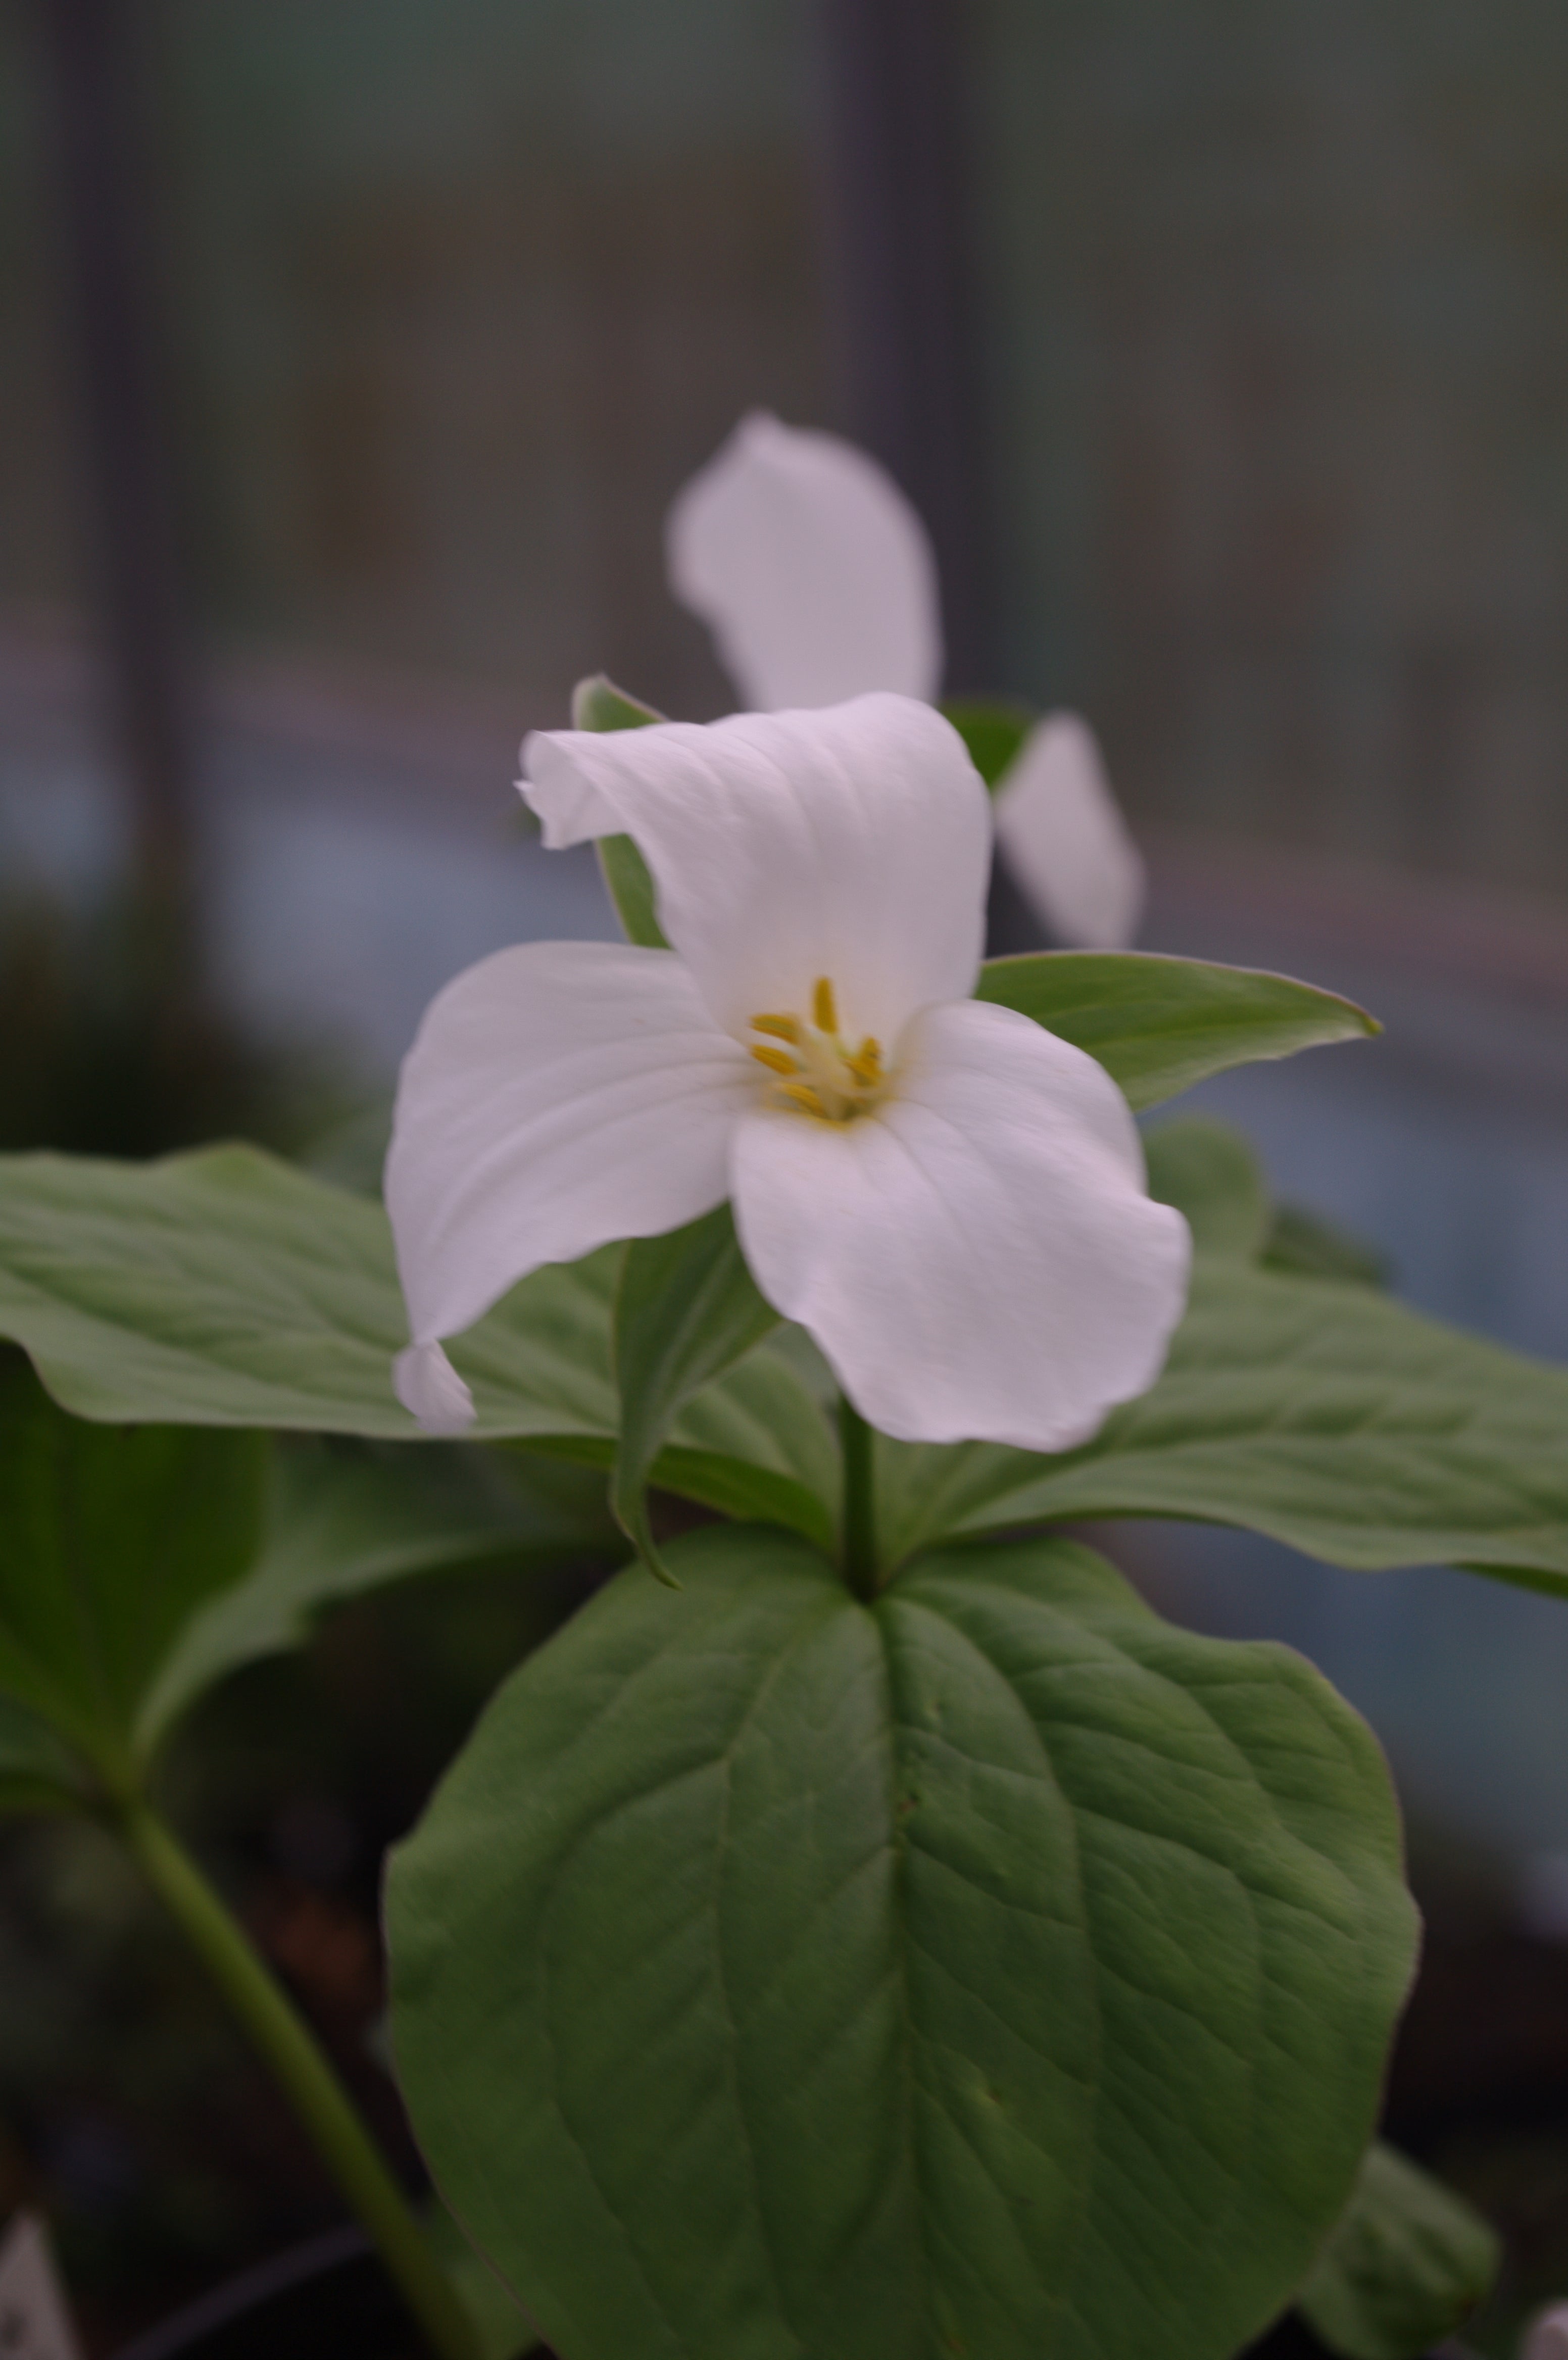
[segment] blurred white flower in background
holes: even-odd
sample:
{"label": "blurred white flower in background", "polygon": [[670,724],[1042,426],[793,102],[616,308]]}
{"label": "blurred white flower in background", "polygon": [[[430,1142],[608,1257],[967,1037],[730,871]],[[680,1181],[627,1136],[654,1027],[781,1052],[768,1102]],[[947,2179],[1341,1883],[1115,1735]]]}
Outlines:
{"label": "blurred white flower in background", "polygon": [[677,596],[711,628],[722,661],[750,709],[770,711],[832,705],[883,689],[934,704],[940,692],[943,659],[938,586],[933,554],[919,518],[883,468],[853,445],[832,434],[790,429],[767,413],[752,412],[676,497],[666,522],[669,581]]}
{"label": "blurred white flower in background", "polygon": [[[934,702],[940,691],[943,659],[938,588],[933,554],[921,519],[883,468],[851,443],[826,432],[792,429],[760,410],[750,414],[673,502],[666,526],[667,568],[674,594],[712,629],[721,659],[748,706],[760,712],[827,705],[880,688]],[[1058,712],[1036,724],[993,792],[997,836],[1016,884],[1036,913],[1062,942],[1100,950],[1125,947],[1136,935],[1146,892],[1145,866],[1114,800],[1092,730],[1079,716]]]}
{"label": "blurred white flower in background", "polygon": [[1126,947],[1136,936],[1146,897],[1145,866],[1114,800],[1095,735],[1086,721],[1073,713],[1048,715],[1032,728],[994,793],[996,836],[1021,892],[1056,936],[1067,943],[1104,951]]}

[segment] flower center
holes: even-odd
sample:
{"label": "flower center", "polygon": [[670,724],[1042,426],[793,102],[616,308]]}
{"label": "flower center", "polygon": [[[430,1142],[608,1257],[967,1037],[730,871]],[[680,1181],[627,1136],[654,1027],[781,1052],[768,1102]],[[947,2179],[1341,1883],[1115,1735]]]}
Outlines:
{"label": "flower center", "polygon": [[751,1048],[751,1054],[775,1077],[770,1094],[798,1111],[829,1122],[845,1123],[872,1109],[888,1085],[880,1043],[867,1035],[855,1049],[840,1037],[834,989],[829,978],[822,977],[813,986],[811,1022],[788,1014],[761,1014],[750,1020],[750,1029],[767,1037]]}

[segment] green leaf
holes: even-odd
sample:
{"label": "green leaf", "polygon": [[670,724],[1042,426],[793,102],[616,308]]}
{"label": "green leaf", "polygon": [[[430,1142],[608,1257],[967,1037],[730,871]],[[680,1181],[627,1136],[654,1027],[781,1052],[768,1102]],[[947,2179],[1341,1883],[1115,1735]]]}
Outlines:
{"label": "green leaf", "polygon": [[516,2360],[538,2348],[540,2339],[494,2271],[470,2244],[445,2207],[435,2202],[422,2223],[429,2243],[468,2311],[478,2344],[478,2360]]}
{"label": "green leaf", "polygon": [[[412,1439],[420,1430],[391,1393],[390,1360],[409,1334],[386,1214],[376,1202],[319,1182],[257,1149],[234,1144],[139,1165],[40,1153],[0,1158],[0,1330],[27,1349],[52,1393],[77,1415],[92,1418],[269,1426]],[[537,1272],[453,1352],[476,1391],[479,1435],[612,1434],[616,1409],[608,1364],[608,1310],[618,1266],[614,1250],[579,1264]]]}
{"label": "green leaf", "polygon": [[992,959],[982,967],[977,998],[1014,1008],[1099,1059],[1137,1109],[1169,1098],[1212,1074],[1244,1063],[1285,1057],[1307,1047],[1374,1034],[1382,1029],[1374,1018],[1347,1000],[1278,975],[1137,953],[1050,952]]}
{"label": "green leaf", "polygon": [[678,1230],[627,1245],[616,1305],[612,1351],[620,1397],[620,1431],[610,1492],[617,1519],[651,1570],[665,1582],[671,1579],[654,1542],[648,1516],[647,1488],[651,1468],[685,1404],[731,1367],[779,1323],[779,1315],[761,1297],[741,1252],[727,1202]]}
{"label": "green leaf", "polygon": [[1016,701],[964,698],[945,701],[939,709],[961,737],[975,766],[988,788],[994,792],[1015,758],[1038,716],[1027,705]]}
{"label": "green leaf", "polygon": [[1272,1202],[1264,1173],[1249,1142],[1238,1130],[1207,1118],[1192,1117],[1162,1125],[1145,1136],[1150,1195],[1180,1209],[1190,1223],[1197,1252],[1262,1263],[1265,1268],[1288,1273],[1382,1286],[1387,1283],[1387,1262],[1376,1248],[1312,1213]]}
{"label": "green leaf", "polygon": [[682,1409],[671,1446],[661,1451],[652,1470],[652,1483],[738,1518],[784,1523],[831,1555],[835,1546],[843,1474],[835,1420],[791,1348],[802,1332],[780,1326],[748,1357]]}
{"label": "green leaf", "polygon": [[1264,1175],[1247,1141],[1230,1126],[1204,1118],[1187,1118],[1150,1132],[1145,1138],[1149,1194],[1157,1200],[1177,1207],[1190,1223],[1195,1252],[1248,1262],[1255,1261],[1271,1231],[1272,1211]]}
{"label": "green leaf", "polygon": [[1298,2298],[1298,2304],[1320,2340],[1345,2360],[1415,2360],[1451,2335],[1487,2295],[1502,2258],[1499,2239],[1472,2207],[1390,2147],[1378,2141],[1367,2151],[1349,2205]]}
{"label": "green leaf", "polygon": [[587,677],[577,683],[572,700],[572,727],[580,731],[610,732],[662,723],[667,717],[652,707],[629,695],[602,673]]}
{"label": "green leaf", "polygon": [[301,1440],[275,1453],[264,1543],[245,1578],[206,1602],[181,1632],[141,1705],[135,1728],[137,1749],[148,1755],[199,1695],[246,1663],[300,1645],[329,1606],[390,1582],[484,1564],[509,1563],[532,1570],[584,1560],[613,1563],[623,1555],[596,1474],[571,1467],[514,1460],[473,1449],[375,1448]]}
{"label": "green leaf", "polygon": [[[387,1215],[378,1204],[325,1185],[253,1148],[228,1145],[143,1165],[42,1154],[0,1158],[0,1332],[25,1346],[54,1396],[77,1415],[93,1419],[249,1426],[418,1441],[419,1428],[391,1393],[390,1360],[408,1337]],[[615,1245],[575,1264],[535,1272],[451,1349],[476,1398],[475,1438],[521,1439],[533,1448],[609,1468],[620,1417],[609,1358],[610,1312],[623,1250]],[[838,1486],[823,1414],[785,1355],[763,1349],[685,1411],[653,1475],[656,1482],[728,1512],[779,1516],[814,1535],[829,1528]]]}
{"label": "green leaf", "polygon": [[1250,1527],[1334,1564],[1365,1570],[1447,1561],[1568,1594],[1568,1374],[1427,1320],[1363,1286],[1283,1276],[1213,1259],[1195,1268],[1190,1305],[1163,1375],[1146,1395],[1113,1413],[1092,1444],[1050,1458],[979,1443],[940,1451],[880,1442],[881,1519],[892,1561],[943,1536],[1099,1516],[1169,1516]]}
{"label": "green leaf", "polygon": [[50,1401],[20,1354],[0,1354],[0,1695],[27,1709],[112,1779],[126,1774],[137,1712],[179,1633],[202,1603],[236,1580],[253,1559],[260,1540],[267,1449],[260,1436],[154,1426],[108,1428],[69,1418]]}
{"label": "green leaf", "polygon": [[671,1545],[683,1592],[620,1576],[507,1683],[389,1874],[394,2040],[403,2095],[443,2195],[555,2347],[579,2360],[732,2360],[736,2354],[828,2360],[1068,2360],[1096,2353],[1225,2360],[1285,2301],[1344,2202],[1370,2130],[1387,2038],[1411,1966],[1415,1929],[1387,1773],[1370,1733],[1306,1664],[1285,1649],[1200,1639],[1163,1625],[1102,1560],[1065,1542],[951,1551],[909,1570],[868,1610],[803,1544],[760,1531],[712,1526]]}
{"label": "green leaf", "polygon": [[670,947],[659,923],[654,885],[643,857],[630,835],[618,835],[598,839],[597,849],[602,872],[630,943],[656,950]]}
{"label": "green leaf", "polygon": [[[668,948],[668,942],[658,922],[655,888],[643,857],[630,835],[618,835],[598,839],[598,849],[602,872],[630,942],[643,947]],[[602,674],[579,682],[573,697],[573,727],[587,731],[612,731],[656,724],[666,717],[620,691]]]}
{"label": "green leaf", "polygon": [[1265,1268],[1299,1275],[1321,1277],[1382,1288],[1389,1284],[1390,1262],[1381,1250],[1316,1214],[1291,1205],[1277,1206],[1261,1256]]}

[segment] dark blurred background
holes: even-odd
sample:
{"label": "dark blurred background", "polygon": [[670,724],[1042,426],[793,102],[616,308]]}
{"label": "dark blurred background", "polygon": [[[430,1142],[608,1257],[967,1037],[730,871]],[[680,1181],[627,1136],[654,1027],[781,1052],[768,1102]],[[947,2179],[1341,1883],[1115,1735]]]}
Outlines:
{"label": "dark blurred background", "polygon": [[[729,699],[702,633],[665,592],[659,531],[668,499],[749,405],[856,435],[887,462],[927,516],[941,561],[954,689],[1000,689],[1089,713],[1153,871],[1148,945],[1283,967],[1356,993],[1387,1021],[1383,1042],[1229,1078],[1202,1095],[1259,1140],[1280,1191],[1368,1238],[1409,1300],[1557,1360],[1568,1347],[1568,16],[1552,0],[2,0],[0,25],[0,1143],[140,1154],[238,1129],[368,1185],[394,1065],[430,993],[467,960],[520,935],[613,932],[591,861],[543,856],[510,791],[521,731],[565,722],[574,679],[601,667],[670,713],[711,716]],[[1343,1578],[1243,1537],[1151,1527],[1119,1537],[1124,1558],[1168,1611],[1214,1629],[1294,1638],[1372,1715],[1398,1771],[1433,1945],[1392,2092],[1393,2127],[1487,2202],[1512,2236],[1510,2273],[1485,2343],[1568,2271],[1568,1609],[1447,1572]],[[188,2036],[196,2003],[149,1910],[85,1838],[28,1830],[0,1868],[0,2175],[49,2199],[103,2331],[330,2210],[219,2024]],[[249,1673],[192,1743],[185,1808],[345,2055],[375,2016],[374,1867],[498,1672],[566,1606],[496,1582],[354,1608],[302,1664]]]}

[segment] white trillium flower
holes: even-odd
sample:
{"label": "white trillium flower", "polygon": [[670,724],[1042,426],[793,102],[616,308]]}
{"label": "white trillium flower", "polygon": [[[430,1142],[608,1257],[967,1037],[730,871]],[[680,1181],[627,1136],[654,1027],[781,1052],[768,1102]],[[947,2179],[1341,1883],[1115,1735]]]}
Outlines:
{"label": "white trillium flower", "polygon": [[[881,688],[934,702],[940,692],[943,655],[936,563],[922,520],[886,471],[856,446],[830,433],[793,429],[760,410],[745,417],[716,455],[678,494],[666,521],[666,566],[674,593],[712,628],[721,659],[744,700],[755,710],[828,705]],[[1093,731],[1078,715],[1053,713],[1036,725],[995,792],[998,836],[1018,885],[1037,914],[1061,940],[1099,950],[1124,947],[1135,937],[1146,897],[1146,869],[1112,792]]]}
{"label": "white trillium flower", "polygon": [[526,1273],[618,1239],[662,1234],[731,1200],[741,1248],[762,1295],[812,1335],[854,1406],[878,1428],[910,1442],[986,1438],[1050,1452],[1078,1443],[1156,1377],[1184,1302],[1190,1240],[1180,1215],[1147,1197],[1139,1137],[1125,1100],[1099,1063],[1016,1011],[970,999],[981,960],[992,831],[988,798],[956,732],[927,705],[882,693],[833,708],[608,733],[539,732],[524,745],[525,792],[552,849],[624,830],[651,868],[668,951],[584,942],[527,944],[488,957],[450,983],[429,1009],[402,1070],[385,1187],[414,1340],[395,1364],[399,1397],[431,1431],[460,1431],[473,1406],[442,1348]]}

